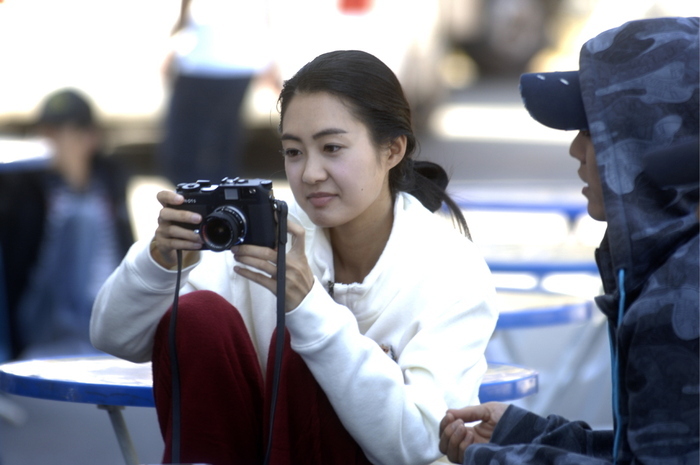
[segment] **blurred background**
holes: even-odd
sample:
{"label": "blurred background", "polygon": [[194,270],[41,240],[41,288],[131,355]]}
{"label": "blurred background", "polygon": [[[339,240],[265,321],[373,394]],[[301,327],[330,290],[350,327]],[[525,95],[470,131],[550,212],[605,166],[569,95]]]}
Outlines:
{"label": "blurred background", "polygon": [[[450,192],[463,203],[474,240],[493,262],[539,260],[590,261],[605,227],[586,216],[576,162],[568,156],[568,144],[575,134],[546,129],[529,118],[520,101],[517,76],[524,71],[576,70],[580,47],[590,37],[629,20],[656,16],[697,16],[700,12],[697,2],[681,0],[267,0],[275,66],[282,81],[320,53],[337,49],[363,49],[376,55],[396,72],[412,105],[421,147],[420,158],[441,163],[451,176]],[[0,171],[41,168],[52,156],[30,130],[44,96],[65,86],[79,89],[92,98],[103,126],[109,154],[130,168],[130,212],[136,238],[151,236],[159,208],[154,195],[159,189],[173,187],[158,171],[154,155],[163,136],[163,122],[170,89],[163,72],[164,60],[172,46],[170,35],[180,10],[180,0],[122,0],[114,3],[89,0],[0,0]],[[554,412],[602,427],[611,425],[608,355],[604,324],[597,316],[582,324],[512,331],[495,336],[490,356],[539,369],[541,393],[520,403],[544,415]],[[0,464],[13,465],[32,463],[71,464],[117,464],[123,461],[106,414],[93,406],[2,396],[4,419],[0,415]],[[288,196],[277,137],[277,87],[266,81],[254,81],[247,91],[242,112],[247,137],[242,163],[244,176],[273,179],[278,197]],[[590,299],[601,286],[593,269],[574,273],[535,277],[524,273],[497,273],[501,288],[568,293]],[[159,462],[162,446],[153,409],[127,408],[124,414],[143,464]],[[517,200],[538,207],[523,210]]]}

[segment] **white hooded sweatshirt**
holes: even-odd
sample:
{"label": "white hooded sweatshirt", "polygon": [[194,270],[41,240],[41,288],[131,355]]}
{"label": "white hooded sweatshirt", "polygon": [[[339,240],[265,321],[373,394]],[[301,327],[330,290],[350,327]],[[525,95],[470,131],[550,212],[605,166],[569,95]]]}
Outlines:
{"label": "white hooded sweatshirt", "polygon": [[[333,282],[333,257],[326,231],[314,226],[299,207],[291,204],[289,218],[306,228],[306,253],[315,277],[315,285],[300,305],[285,316],[293,350],[299,353],[328,397],[343,424],[374,464],[427,464],[439,458],[439,423],[447,409],[477,404],[479,385],[487,367],[484,352],[496,324],[495,291],[490,271],[476,246],[439,215],[431,213],[413,196],[401,192],[395,201],[393,229],[381,257],[362,283],[332,284],[332,297],[327,290]],[[137,363],[150,360],[155,329],[174,298],[176,272],[162,268],[151,258],[148,241],[136,243],[103,287],[95,303],[91,323],[91,341],[100,350]],[[270,291],[235,274],[232,253],[202,252],[200,262],[183,270],[181,294],[195,290],[210,290],[219,293],[240,311],[255,345],[264,374],[268,347],[276,321],[276,298]]]}

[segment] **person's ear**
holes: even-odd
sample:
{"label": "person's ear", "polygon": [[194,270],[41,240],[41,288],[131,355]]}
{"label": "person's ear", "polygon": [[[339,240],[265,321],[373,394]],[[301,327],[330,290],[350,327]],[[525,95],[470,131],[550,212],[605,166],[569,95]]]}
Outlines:
{"label": "person's ear", "polygon": [[407,139],[405,135],[401,135],[391,141],[387,148],[387,152],[388,156],[387,160],[389,169],[393,168],[401,162],[406,153]]}

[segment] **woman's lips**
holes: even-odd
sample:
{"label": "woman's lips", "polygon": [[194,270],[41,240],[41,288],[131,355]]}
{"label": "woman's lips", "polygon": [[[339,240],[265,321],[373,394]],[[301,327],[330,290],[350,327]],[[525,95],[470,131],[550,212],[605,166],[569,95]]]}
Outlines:
{"label": "woman's lips", "polygon": [[336,197],[334,194],[326,193],[315,193],[307,196],[308,201],[315,207],[318,208],[326,206],[329,203]]}

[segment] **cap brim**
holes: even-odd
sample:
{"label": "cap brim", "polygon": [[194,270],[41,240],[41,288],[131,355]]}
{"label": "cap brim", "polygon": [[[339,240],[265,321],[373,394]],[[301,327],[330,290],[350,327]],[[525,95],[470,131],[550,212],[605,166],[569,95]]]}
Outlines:
{"label": "cap brim", "polygon": [[520,78],[520,92],[524,105],[532,118],[544,125],[555,129],[566,130],[588,130],[588,123],[581,95],[578,70],[568,72],[532,73],[523,74]]}

